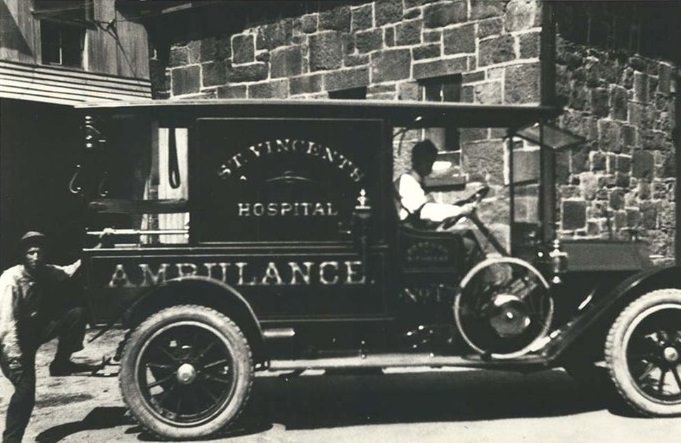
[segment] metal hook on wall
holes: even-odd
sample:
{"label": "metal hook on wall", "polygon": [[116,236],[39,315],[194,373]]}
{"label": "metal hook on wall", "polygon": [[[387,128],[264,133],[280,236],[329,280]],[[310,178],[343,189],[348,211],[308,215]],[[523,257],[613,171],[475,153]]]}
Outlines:
{"label": "metal hook on wall", "polygon": [[177,189],[181,185],[181,181],[179,169],[176,134],[175,135],[176,128],[169,128],[168,155],[168,169],[169,181],[170,185],[173,189]]}

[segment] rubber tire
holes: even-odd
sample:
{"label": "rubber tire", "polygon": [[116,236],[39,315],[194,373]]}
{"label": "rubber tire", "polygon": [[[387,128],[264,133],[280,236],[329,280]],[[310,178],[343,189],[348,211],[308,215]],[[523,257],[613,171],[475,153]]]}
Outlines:
{"label": "rubber tire", "polygon": [[[149,431],[161,437],[177,440],[188,439],[200,439],[214,434],[233,423],[243,410],[249,398],[253,379],[253,366],[251,349],[245,336],[237,324],[224,315],[213,309],[197,305],[179,305],[164,309],[150,316],[133,331],[125,346],[122,357],[119,378],[120,389],[124,400],[137,421]],[[159,329],[175,322],[194,321],[203,323],[222,333],[233,359],[237,376],[235,389],[232,397],[220,413],[211,420],[193,427],[175,426],[158,419],[147,404],[135,380],[135,362],[146,341]]]}
{"label": "rubber tire", "polygon": [[634,412],[646,416],[676,416],[681,415],[681,402],[671,405],[658,403],[643,395],[634,384],[628,369],[626,359],[624,338],[635,319],[646,310],[657,305],[671,303],[681,305],[681,290],[675,289],[664,289],[651,292],[635,300],[624,309],[613,324],[607,336],[605,351],[605,358],[610,378],[619,395]]}

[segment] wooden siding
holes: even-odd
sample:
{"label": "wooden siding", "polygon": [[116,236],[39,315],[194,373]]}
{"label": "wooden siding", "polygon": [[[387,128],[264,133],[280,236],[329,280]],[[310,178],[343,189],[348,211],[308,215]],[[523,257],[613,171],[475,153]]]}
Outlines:
{"label": "wooden siding", "polygon": [[[94,0],[94,17],[99,26],[93,24],[85,28],[86,38],[83,70],[90,72],[149,79],[149,55],[147,32],[143,25],[123,16],[115,8],[115,0]],[[40,45],[40,21],[32,14],[31,7],[32,2],[28,0],[0,0],[0,60],[12,61],[33,64],[41,64],[42,55]],[[106,30],[107,23],[111,24],[110,30]]]}
{"label": "wooden siding", "polygon": [[86,102],[116,101],[150,99],[151,95],[150,81],[143,79],[122,78],[110,75],[85,72],[71,69],[32,65],[13,62],[0,61],[0,97],[71,105]]}

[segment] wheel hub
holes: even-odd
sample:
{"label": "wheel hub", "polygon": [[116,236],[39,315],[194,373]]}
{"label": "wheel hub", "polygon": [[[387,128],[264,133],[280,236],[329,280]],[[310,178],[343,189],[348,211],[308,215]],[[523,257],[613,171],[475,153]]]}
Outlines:
{"label": "wheel hub", "polygon": [[196,370],[193,365],[187,363],[183,363],[178,369],[176,374],[178,382],[185,385],[190,384],[196,379],[197,374]]}
{"label": "wheel hub", "polygon": [[666,362],[671,363],[676,363],[679,359],[679,352],[675,347],[671,346],[668,346],[663,349],[663,356]]}
{"label": "wheel hub", "polygon": [[490,312],[490,324],[497,334],[501,337],[513,337],[522,334],[527,328],[531,322],[527,312],[527,306],[519,297],[509,294],[498,294],[493,300]]}

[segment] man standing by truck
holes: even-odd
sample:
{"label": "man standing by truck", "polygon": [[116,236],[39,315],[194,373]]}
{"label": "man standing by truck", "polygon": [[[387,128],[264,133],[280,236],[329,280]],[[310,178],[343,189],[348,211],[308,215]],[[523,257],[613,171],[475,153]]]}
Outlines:
{"label": "man standing by truck", "polygon": [[58,336],[59,342],[54,359],[49,368],[52,376],[66,375],[84,370],[85,366],[74,363],[70,360],[71,354],[82,349],[86,321],[83,309],[60,299],[57,289],[60,284],[71,278],[80,266],[80,260],[68,266],[51,265],[46,262],[46,236],[38,232],[28,232],[20,239],[21,263],[4,271],[0,277],[0,366],[4,375],[11,381],[15,390],[8,407],[3,442],[20,442],[27,426],[35,403],[35,359],[38,348],[46,342]]}

